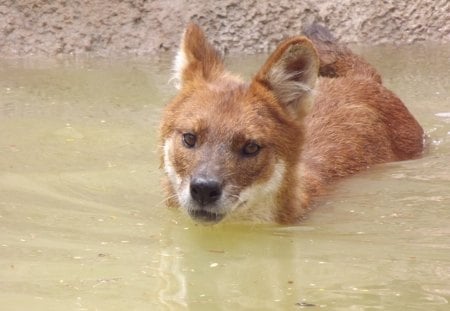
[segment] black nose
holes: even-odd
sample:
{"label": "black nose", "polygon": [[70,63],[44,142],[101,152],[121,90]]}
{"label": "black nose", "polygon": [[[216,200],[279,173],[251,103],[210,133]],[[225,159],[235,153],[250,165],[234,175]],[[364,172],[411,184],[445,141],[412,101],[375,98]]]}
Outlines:
{"label": "black nose", "polygon": [[191,197],[197,202],[203,206],[212,203],[216,201],[220,198],[222,192],[220,183],[213,179],[208,179],[200,177],[191,179],[190,188]]}

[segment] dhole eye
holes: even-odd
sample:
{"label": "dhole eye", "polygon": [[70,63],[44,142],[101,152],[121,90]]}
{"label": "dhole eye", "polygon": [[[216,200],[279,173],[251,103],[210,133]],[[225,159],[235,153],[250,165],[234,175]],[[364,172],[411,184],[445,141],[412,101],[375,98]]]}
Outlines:
{"label": "dhole eye", "polygon": [[193,148],[195,146],[197,138],[194,134],[188,133],[184,133],[183,136],[183,141],[184,145],[188,148]]}
{"label": "dhole eye", "polygon": [[242,150],[242,153],[246,156],[255,156],[260,151],[261,147],[257,144],[254,142],[250,142],[246,144]]}

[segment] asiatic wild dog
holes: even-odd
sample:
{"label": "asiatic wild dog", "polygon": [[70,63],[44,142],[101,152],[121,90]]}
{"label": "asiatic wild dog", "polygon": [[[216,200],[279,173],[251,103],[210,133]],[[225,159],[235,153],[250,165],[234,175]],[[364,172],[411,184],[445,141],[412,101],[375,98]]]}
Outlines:
{"label": "asiatic wild dog", "polygon": [[248,84],[225,70],[221,56],[207,40],[199,27],[191,23],[185,31],[175,63],[175,77],[178,83],[179,93],[166,107],[160,127],[161,161],[164,170],[168,204],[185,210],[196,222],[215,223],[225,219],[237,221],[274,222],[286,224],[298,222],[312,199],[336,179],[355,173],[374,164],[414,158],[421,154],[423,147],[423,130],[398,97],[382,85],[380,76],[372,66],[346,48],[336,43],[327,30],[317,25],[310,28],[308,37],[300,36],[283,41]]}

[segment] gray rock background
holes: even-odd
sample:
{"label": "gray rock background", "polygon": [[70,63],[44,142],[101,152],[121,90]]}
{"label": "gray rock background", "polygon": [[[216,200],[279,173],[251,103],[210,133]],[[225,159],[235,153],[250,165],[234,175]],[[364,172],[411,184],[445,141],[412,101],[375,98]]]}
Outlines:
{"label": "gray rock background", "polygon": [[76,54],[89,53],[104,55],[139,55],[174,49],[178,45],[181,34],[187,22],[193,20],[203,26],[209,37],[222,51],[253,53],[270,51],[283,38],[301,33],[302,25],[317,21],[327,25],[342,42],[370,44],[391,43],[401,44],[424,41],[450,42],[450,0],[340,0],[280,0],[276,1],[236,0],[213,1],[197,0],[175,0],[171,1],[153,0],[0,0],[0,56],[7,57],[34,55]]}

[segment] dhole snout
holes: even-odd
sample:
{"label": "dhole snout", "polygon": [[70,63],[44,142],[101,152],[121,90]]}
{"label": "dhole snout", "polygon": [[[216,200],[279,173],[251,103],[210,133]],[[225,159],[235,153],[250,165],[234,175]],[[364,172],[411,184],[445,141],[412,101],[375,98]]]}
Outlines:
{"label": "dhole snout", "polygon": [[[189,187],[190,203],[190,207],[188,211],[191,217],[203,221],[210,222],[208,221],[216,222],[221,220],[225,216],[225,211],[223,207],[223,203],[219,202],[222,196],[224,182],[219,173],[212,170],[209,170],[207,165],[202,165],[199,169],[195,169],[190,179]],[[210,163],[215,167],[215,163]]]}
{"label": "dhole snout", "polygon": [[160,129],[161,165],[165,173],[165,185],[168,205],[181,208],[196,221],[204,223],[216,223],[223,220],[292,223],[298,222],[307,209],[312,198],[320,194],[331,182],[375,164],[390,161],[410,159],[419,156],[423,147],[423,130],[399,99],[382,85],[381,78],[374,68],[346,48],[334,42],[332,36],[318,26],[309,38],[301,36],[284,40],[270,56],[250,82],[245,82],[226,71],[221,56],[207,40],[198,26],[191,24],[187,28],[175,61],[175,79],[179,93],[165,108]]}

